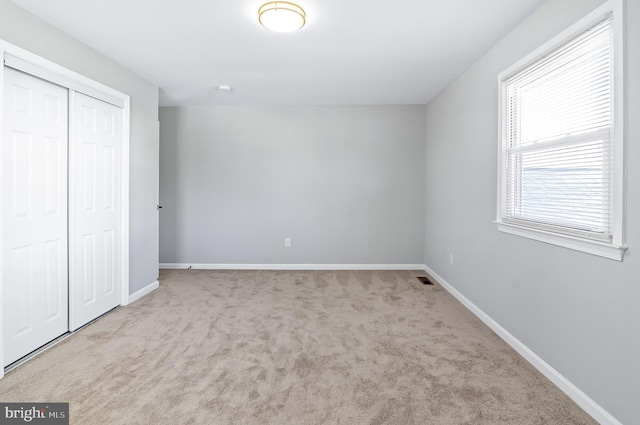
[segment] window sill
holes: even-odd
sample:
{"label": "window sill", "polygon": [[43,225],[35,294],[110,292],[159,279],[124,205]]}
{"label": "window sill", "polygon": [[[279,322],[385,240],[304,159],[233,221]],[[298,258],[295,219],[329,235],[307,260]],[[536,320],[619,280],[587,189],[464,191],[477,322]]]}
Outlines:
{"label": "window sill", "polygon": [[496,222],[499,231],[506,233],[539,241],[546,243],[571,249],[619,261],[623,261],[624,255],[627,247],[623,245],[616,245],[554,233],[500,222]]}

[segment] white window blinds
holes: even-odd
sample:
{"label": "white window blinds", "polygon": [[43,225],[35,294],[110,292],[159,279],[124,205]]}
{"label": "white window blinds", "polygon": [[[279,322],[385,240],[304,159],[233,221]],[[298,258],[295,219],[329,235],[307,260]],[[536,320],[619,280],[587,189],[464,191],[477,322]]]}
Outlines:
{"label": "white window blinds", "polygon": [[613,81],[613,41],[612,20],[609,16],[564,45],[506,79],[502,81],[503,110],[502,127],[501,222],[606,242],[611,242],[613,231]]}

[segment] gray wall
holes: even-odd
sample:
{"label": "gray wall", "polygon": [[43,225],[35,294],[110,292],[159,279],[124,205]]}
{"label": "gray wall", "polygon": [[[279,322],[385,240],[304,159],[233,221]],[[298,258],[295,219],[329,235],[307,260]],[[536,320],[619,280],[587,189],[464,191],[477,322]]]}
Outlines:
{"label": "gray wall", "polygon": [[158,87],[154,85],[10,2],[9,0],[0,0],[0,38],[129,95],[131,99],[130,200],[130,292],[132,293],[156,280],[158,275],[158,254],[157,247],[158,233],[156,208],[158,193]]}
{"label": "gray wall", "polygon": [[[496,198],[498,74],[601,4],[601,0],[550,0],[426,106],[426,210],[425,263],[624,424],[640,424],[640,250],[640,0],[628,0],[628,165],[628,254],[622,263],[498,232],[495,224]],[[449,264],[449,252],[454,254],[454,265]]]}
{"label": "gray wall", "polygon": [[[422,264],[424,227],[424,106],[323,107],[207,107],[161,108],[161,202],[164,207],[161,216],[161,263],[332,264]],[[284,237],[292,237],[292,248],[284,248]]]}

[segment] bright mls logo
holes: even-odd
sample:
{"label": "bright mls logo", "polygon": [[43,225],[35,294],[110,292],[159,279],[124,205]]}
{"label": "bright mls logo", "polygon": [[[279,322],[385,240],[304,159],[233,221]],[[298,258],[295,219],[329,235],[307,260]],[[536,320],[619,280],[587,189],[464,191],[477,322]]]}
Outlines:
{"label": "bright mls logo", "polygon": [[23,424],[28,423],[42,425],[69,425],[69,403],[0,403],[0,425],[8,424]]}

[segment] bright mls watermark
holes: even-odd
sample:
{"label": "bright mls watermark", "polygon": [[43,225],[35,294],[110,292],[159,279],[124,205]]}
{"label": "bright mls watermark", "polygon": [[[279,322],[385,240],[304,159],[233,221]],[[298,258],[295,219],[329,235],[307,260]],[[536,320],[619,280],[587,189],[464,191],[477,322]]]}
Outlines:
{"label": "bright mls watermark", "polygon": [[0,425],[23,424],[52,425],[69,425],[69,403],[0,403]]}

